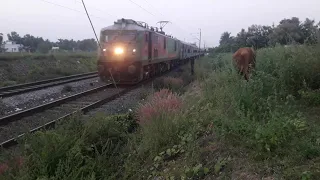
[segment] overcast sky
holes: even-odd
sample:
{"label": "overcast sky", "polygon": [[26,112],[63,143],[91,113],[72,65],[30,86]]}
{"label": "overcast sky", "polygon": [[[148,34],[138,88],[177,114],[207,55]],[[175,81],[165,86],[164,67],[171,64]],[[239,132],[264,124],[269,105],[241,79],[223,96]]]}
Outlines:
{"label": "overcast sky", "polygon": [[[320,0],[240,0],[242,1],[234,0],[85,0],[88,10],[97,32],[102,28],[106,26],[112,25],[115,20],[123,17],[145,22],[152,26],[156,26],[158,21],[163,20],[167,20],[173,22],[165,27],[164,31],[182,40],[193,42],[198,41],[189,33],[198,33],[200,27],[202,30],[202,38],[207,46],[214,46],[218,45],[220,36],[224,31],[228,31],[235,35],[243,28],[247,29],[247,27],[253,24],[270,25],[274,22],[276,25],[282,18],[290,18],[293,16],[299,17],[301,21],[308,17],[318,22],[320,19]],[[94,35],[80,0],[2,0],[0,3],[0,32],[6,34],[12,31],[18,32],[21,36],[28,33],[55,41],[59,38],[73,39],[77,40],[87,38],[93,38]],[[50,2],[67,7],[65,8],[56,5],[50,4]]]}

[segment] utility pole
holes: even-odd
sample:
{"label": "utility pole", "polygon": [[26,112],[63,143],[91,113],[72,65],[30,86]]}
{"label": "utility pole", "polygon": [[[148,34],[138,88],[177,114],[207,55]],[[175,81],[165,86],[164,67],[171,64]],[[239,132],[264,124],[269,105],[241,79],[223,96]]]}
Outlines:
{"label": "utility pole", "polygon": [[200,52],[201,48],[200,50],[201,46],[201,28],[199,28],[200,32],[199,46],[199,59],[200,57]]}

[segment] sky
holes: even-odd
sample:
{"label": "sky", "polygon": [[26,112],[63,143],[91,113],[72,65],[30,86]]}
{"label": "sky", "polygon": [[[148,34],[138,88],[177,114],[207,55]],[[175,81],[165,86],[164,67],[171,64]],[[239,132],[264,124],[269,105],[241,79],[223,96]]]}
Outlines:
{"label": "sky", "polygon": [[[163,28],[166,33],[185,41],[190,42],[198,42],[200,28],[201,28],[202,40],[201,46],[211,47],[219,45],[219,40],[222,33],[226,31],[231,32],[231,35],[235,35],[243,28],[247,29],[247,27],[253,24],[266,25],[278,24],[280,20],[286,18],[297,17],[301,20],[308,18],[320,21],[320,0],[240,0],[242,1],[234,0],[84,0],[96,31],[98,34],[101,28],[112,25],[115,20],[122,18],[126,18],[145,22],[150,26],[159,26],[158,21],[171,21]],[[58,38],[78,40],[95,37],[90,24],[80,0],[3,0],[0,4],[0,33],[6,34],[12,31],[17,31],[21,36],[28,34],[45,38],[55,42]]]}

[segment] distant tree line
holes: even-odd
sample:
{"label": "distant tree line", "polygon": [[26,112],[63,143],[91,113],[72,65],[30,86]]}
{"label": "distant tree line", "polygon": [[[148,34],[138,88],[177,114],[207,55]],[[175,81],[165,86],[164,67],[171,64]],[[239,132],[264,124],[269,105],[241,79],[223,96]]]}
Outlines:
{"label": "distant tree line", "polygon": [[298,17],[293,17],[290,19],[285,19],[281,20],[277,26],[257,25],[251,25],[247,30],[243,29],[235,36],[231,36],[231,32],[223,32],[220,38],[219,46],[209,49],[209,51],[218,53],[225,52],[235,52],[238,48],[243,47],[255,47],[256,49],[275,46],[277,44],[284,45],[295,44],[315,44],[320,37],[320,21],[318,24],[313,20],[306,18],[304,22],[301,22]]}
{"label": "distant tree line", "polygon": [[[13,41],[17,44],[23,44],[23,48],[19,51],[35,52],[48,53],[52,48],[53,47],[59,47],[59,50],[64,51],[93,51],[97,50],[97,42],[93,39],[85,39],[80,41],[80,40],[76,41],[72,39],[71,40],[65,39],[60,39],[59,38],[57,42],[51,42],[51,41],[47,39],[45,40],[41,37],[36,37],[29,34],[23,35],[25,36],[21,36],[16,32],[14,31],[9,34],[7,34],[8,40]],[[4,43],[3,40],[3,35],[4,34],[0,33],[0,45]]]}

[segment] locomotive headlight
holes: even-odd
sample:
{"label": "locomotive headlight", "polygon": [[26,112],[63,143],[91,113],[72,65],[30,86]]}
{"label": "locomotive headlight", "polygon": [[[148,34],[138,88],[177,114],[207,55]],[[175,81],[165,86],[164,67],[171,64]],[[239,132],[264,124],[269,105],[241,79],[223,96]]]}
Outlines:
{"label": "locomotive headlight", "polygon": [[133,53],[137,52],[136,51],[136,49],[133,49]]}
{"label": "locomotive headlight", "polygon": [[123,48],[117,47],[116,49],[115,47],[114,53],[118,55],[123,54],[124,51]]}

